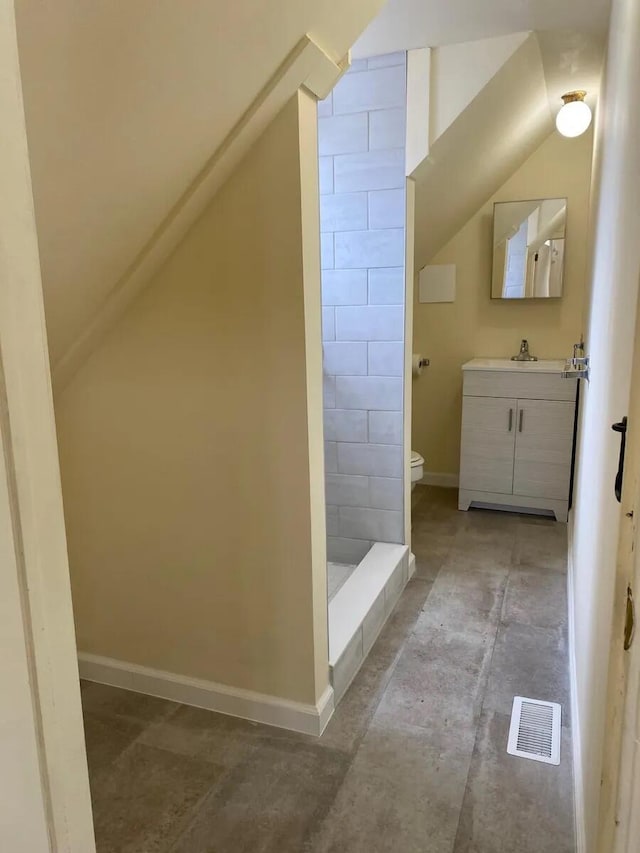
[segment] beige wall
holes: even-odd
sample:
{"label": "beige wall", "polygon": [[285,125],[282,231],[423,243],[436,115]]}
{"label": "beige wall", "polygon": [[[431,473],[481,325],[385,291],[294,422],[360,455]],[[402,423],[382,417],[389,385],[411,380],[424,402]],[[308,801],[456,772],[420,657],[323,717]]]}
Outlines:
{"label": "beige wall", "polygon": [[167,263],[63,394],[56,407],[78,640],[82,651],[308,703],[316,701],[327,686],[327,659],[323,468],[320,426],[321,350],[315,109],[308,96],[300,93],[277,117]]}
{"label": "beige wall", "polygon": [[[576,140],[565,140],[554,132],[432,260],[433,264],[457,264],[457,293],[455,303],[419,304],[416,287],[413,350],[431,358],[431,364],[413,384],[413,448],[425,456],[425,471],[457,473],[459,469],[459,447],[461,408],[461,365],[470,358],[484,356],[507,357],[517,352],[521,337],[529,338],[532,352],[542,358],[561,358],[571,354],[571,347],[581,334],[586,259],[592,137],[589,133]],[[492,226],[492,207],[494,202],[549,196],[568,196],[567,248],[563,299],[531,303],[494,300],[490,299]]]}
{"label": "beige wall", "polygon": [[20,0],[16,3],[20,52],[52,362],[56,365],[100,310],[113,287],[127,281],[142,249],[162,236],[156,232],[183,195],[302,38],[308,33],[332,60],[340,61],[382,4],[382,0],[343,0],[337,15],[335,0],[254,0],[206,2],[199,0],[137,0],[131,3],[95,2]]}

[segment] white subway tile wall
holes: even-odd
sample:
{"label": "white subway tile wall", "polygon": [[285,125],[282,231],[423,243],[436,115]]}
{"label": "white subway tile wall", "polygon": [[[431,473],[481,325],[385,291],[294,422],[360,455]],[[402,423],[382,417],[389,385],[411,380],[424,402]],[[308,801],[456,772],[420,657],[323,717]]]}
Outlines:
{"label": "white subway tile wall", "polygon": [[333,115],[339,115],[366,112],[393,107],[403,107],[406,102],[406,69],[404,64],[380,69],[368,69],[360,71],[356,68],[352,68],[340,81],[333,91]]}
{"label": "white subway tile wall", "polygon": [[321,269],[329,269],[334,267],[334,234],[330,232],[326,233],[321,233]]}
{"label": "white subway tile wall", "polygon": [[320,195],[334,192],[334,181],[333,170],[334,168],[333,157],[328,156],[326,157],[319,157],[319,191]]}
{"label": "white subway tile wall", "polygon": [[324,342],[329,341],[335,341],[335,308],[331,307],[322,307],[322,337]]}
{"label": "white subway tile wall", "polygon": [[373,508],[402,511],[403,506],[403,481],[399,478],[393,478],[369,477],[370,489],[370,503]]}
{"label": "white subway tile wall", "polygon": [[332,92],[323,100],[318,102],[317,111],[318,117],[319,119],[333,114],[333,94]]}
{"label": "white subway tile wall", "polygon": [[405,157],[403,149],[385,149],[356,154],[346,154],[334,156],[334,187],[336,193],[356,191],[370,191],[403,187],[405,179],[404,173]]}
{"label": "white subway tile wall", "polygon": [[341,442],[368,442],[368,415],[367,411],[325,408],[324,415],[324,434],[326,440]]}
{"label": "white subway tile wall", "polygon": [[335,340],[374,341],[397,341],[402,339],[404,330],[404,311],[403,306],[341,306],[335,308]]}
{"label": "white subway tile wall", "polygon": [[365,58],[361,59],[352,59],[349,70],[353,72],[367,70],[369,66],[368,65],[368,60]]}
{"label": "white subway tile wall", "polygon": [[[401,445],[403,436],[403,419],[402,412],[392,411],[368,411],[368,439],[374,443]],[[335,401],[335,384],[333,390]]]}
{"label": "white subway tile wall", "polygon": [[336,385],[336,377],[327,375],[325,374],[323,378],[323,397],[324,403],[323,403],[325,412],[330,409],[335,409]]}
{"label": "white subway tile wall", "polygon": [[368,227],[368,204],[367,193],[361,192],[359,193],[329,194],[320,196],[320,208],[321,226],[323,232],[349,231],[359,231]]}
{"label": "white subway tile wall", "polygon": [[357,564],[361,561],[371,548],[372,542],[367,540],[346,538],[328,535],[327,538],[327,554],[330,561],[347,564]]}
{"label": "white subway tile wall", "polygon": [[[337,469],[330,473],[360,474],[370,476],[402,478],[402,447],[394,445],[383,445],[352,443],[334,443],[337,450]],[[330,463],[334,466],[336,459],[329,459]]]}
{"label": "white subway tile wall", "polygon": [[406,55],[404,51],[394,53],[381,55],[382,56],[372,57],[367,60],[367,68],[372,69],[398,65],[404,66],[406,61]]}
{"label": "white subway tile wall", "polygon": [[406,112],[404,107],[376,111],[369,114],[369,150],[404,148],[406,136]]}
{"label": "white subway tile wall", "polygon": [[326,510],[326,516],[327,536],[338,536],[338,528],[339,524],[338,513],[338,507],[336,506],[327,505]]}
{"label": "white subway tile wall", "polygon": [[375,267],[393,267],[403,263],[404,257],[404,229],[400,228],[371,230],[335,232],[335,265],[333,252],[328,262],[337,268],[361,268],[368,264]]}
{"label": "white subway tile wall", "polygon": [[402,379],[398,378],[367,376],[336,376],[336,407],[344,409],[376,410],[401,411],[403,395]]}
{"label": "white subway tile wall", "polygon": [[325,441],[325,473],[337,473],[338,471],[337,451],[338,445],[336,442],[329,441]]}
{"label": "white subway tile wall", "polygon": [[371,376],[402,376],[404,364],[404,346],[402,341],[373,341],[368,343],[368,366],[367,373]]}
{"label": "white subway tile wall", "polygon": [[373,305],[403,305],[405,289],[404,272],[404,267],[368,269],[368,304]]}
{"label": "white subway tile wall", "polygon": [[318,125],[318,143],[320,156],[338,154],[363,152],[368,150],[368,117],[366,113],[319,118]]}
{"label": "white subway tile wall", "polygon": [[362,475],[350,475],[326,473],[326,500],[329,505],[357,507],[367,506],[369,502],[369,477]]}
{"label": "white subway tile wall", "polygon": [[372,191],[368,195],[368,224],[371,229],[380,229],[395,228],[404,229],[405,219],[405,192],[401,189]]}
{"label": "white subway tile wall", "polygon": [[406,53],[400,52],[354,62],[328,98],[318,104],[321,246],[324,361],[325,452],[328,556],[331,561],[358,563],[374,541],[403,542],[403,412],[405,199]]}
{"label": "white subway tile wall", "polygon": [[344,305],[349,306],[366,305],[368,301],[368,271],[364,269],[351,269],[347,270],[322,270],[322,306]]}
{"label": "white subway tile wall", "polygon": [[382,542],[395,542],[402,536],[403,520],[401,512],[358,507],[354,506],[339,506],[339,531],[342,536],[347,532],[353,537]]}
{"label": "white subway tile wall", "polygon": [[338,376],[342,375],[353,376],[366,376],[368,372],[368,355],[367,350],[368,346],[366,342],[338,341],[324,343],[324,368],[327,373]]}

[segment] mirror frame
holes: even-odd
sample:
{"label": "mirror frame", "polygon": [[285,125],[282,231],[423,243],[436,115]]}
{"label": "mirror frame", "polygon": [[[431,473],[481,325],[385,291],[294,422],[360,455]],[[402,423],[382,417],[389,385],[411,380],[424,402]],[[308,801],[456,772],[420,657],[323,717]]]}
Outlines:
{"label": "mirror frame", "polygon": [[[514,303],[540,301],[551,299],[558,300],[562,298],[564,294],[566,267],[567,228],[568,222],[568,196],[548,196],[537,198],[525,198],[495,201],[492,206],[491,241],[491,261],[490,294],[492,300]],[[510,298],[495,294],[495,247],[496,209],[498,205],[542,202],[548,200],[563,200],[565,204],[566,215],[565,220],[564,253],[562,269],[562,286],[561,293],[556,296],[525,296],[517,298]],[[504,278],[501,284],[501,293],[504,286]]]}

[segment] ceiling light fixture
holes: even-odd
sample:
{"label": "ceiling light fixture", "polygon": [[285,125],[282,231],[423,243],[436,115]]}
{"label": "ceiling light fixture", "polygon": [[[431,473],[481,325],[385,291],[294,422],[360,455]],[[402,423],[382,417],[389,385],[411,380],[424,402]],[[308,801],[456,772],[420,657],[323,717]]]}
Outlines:
{"label": "ceiling light fixture", "polygon": [[564,102],[556,117],[556,126],[559,133],[566,137],[573,138],[579,136],[587,130],[591,122],[592,114],[590,107],[585,103],[584,99],[587,93],[583,90],[578,90],[567,93],[561,97]]}

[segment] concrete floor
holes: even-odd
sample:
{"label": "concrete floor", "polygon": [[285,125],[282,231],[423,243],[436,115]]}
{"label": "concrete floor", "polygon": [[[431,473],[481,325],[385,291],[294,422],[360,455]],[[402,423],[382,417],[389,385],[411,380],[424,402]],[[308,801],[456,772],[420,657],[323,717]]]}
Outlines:
{"label": "concrete floor", "polygon": [[[310,738],[87,682],[82,689],[97,842],[100,853],[457,853],[570,853],[574,850],[569,698],[566,642],[566,527],[543,519],[480,511],[457,512],[454,491],[421,487],[414,512],[413,543],[418,570],[322,738]],[[506,755],[506,745],[512,698],[515,694],[561,702],[564,722],[561,766],[555,767]]]}

